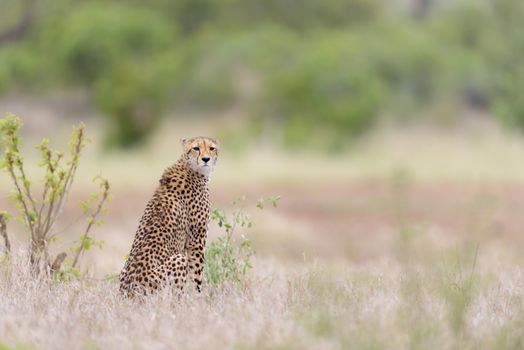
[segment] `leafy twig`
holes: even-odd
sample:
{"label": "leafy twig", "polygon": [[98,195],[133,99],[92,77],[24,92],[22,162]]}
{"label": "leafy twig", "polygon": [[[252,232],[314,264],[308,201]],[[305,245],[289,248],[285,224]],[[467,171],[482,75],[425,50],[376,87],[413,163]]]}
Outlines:
{"label": "leafy twig", "polygon": [[84,234],[81,236],[81,240],[76,250],[75,256],[72,264],[72,268],[75,268],[78,262],[78,260],[81,254],[86,248],[85,240],[90,240],[89,233],[96,221],[97,216],[102,212],[104,204],[108,200],[110,193],[110,187],[109,182],[105,179],[101,177],[96,177],[100,182],[100,186],[102,190],[102,196],[95,210],[92,215],[88,219],[88,224]]}

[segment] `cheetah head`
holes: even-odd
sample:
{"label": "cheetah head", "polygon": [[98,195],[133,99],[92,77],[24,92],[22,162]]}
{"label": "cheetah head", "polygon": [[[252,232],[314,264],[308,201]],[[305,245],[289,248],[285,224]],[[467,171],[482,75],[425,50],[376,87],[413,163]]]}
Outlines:
{"label": "cheetah head", "polygon": [[207,176],[211,173],[216,163],[218,155],[219,143],[217,140],[207,137],[194,137],[192,138],[185,138],[181,139],[182,147],[183,145],[184,158],[188,166],[195,171]]}

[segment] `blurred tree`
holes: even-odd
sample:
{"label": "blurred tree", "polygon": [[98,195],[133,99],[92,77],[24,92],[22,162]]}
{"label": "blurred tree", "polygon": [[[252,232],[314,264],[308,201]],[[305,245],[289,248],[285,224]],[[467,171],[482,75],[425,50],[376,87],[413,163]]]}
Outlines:
{"label": "blurred tree", "polygon": [[381,13],[382,7],[378,0],[326,0],[322,1],[312,0],[229,0],[223,2],[221,16],[225,21],[239,23],[244,26],[256,23],[272,23],[301,30],[306,30],[319,27],[327,28],[332,27],[339,27],[356,24],[368,23],[376,19]]}
{"label": "blurred tree", "polygon": [[434,4],[434,0],[413,0],[412,3],[412,9],[411,11],[414,18],[418,20],[425,20],[429,14],[431,9]]}
{"label": "blurred tree", "polygon": [[218,9],[218,4],[216,0],[179,0],[170,2],[175,21],[184,34],[190,34],[195,32],[200,29],[202,25],[214,19],[214,15]]}
{"label": "blurred tree", "polygon": [[159,14],[138,8],[133,8],[117,5],[96,6],[89,4],[85,6],[78,7],[61,22],[57,24],[48,39],[48,45],[53,46],[54,50],[66,73],[74,80],[84,83],[90,83],[103,76],[121,64],[122,60],[139,60],[166,50],[174,44],[176,36],[175,29],[167,19]]}
{"label": "blurred tree", "polygon": [[[21,2],[23,10],[22,14],[18,22],[14,25],[0,32],[0,44],[8,42],[18,41],[22,39],[27,33],[32,25],[34,21],[34,13],[35,5],[34,7],[35,0],[23,0]],[[6,6],[6,4],[3,5]]]}
{"label": "blurred tree", "polygon": [[66,79],[74,83],[86,86],[93,93],[95,103],[106,116],[109,122],[108,145],[124,147],[139,144],[154,128],[163,115],[167,97],[177,78],[172,73],[177,69],[170,69],[178,64],[176,57],[170,62],[158,58],[172,54],[172,48],[176,42],[176,30],[166,17],[149,10],[137,7],[133,8],[112,4],[103,6],[88,4],[78,7],[49,33],[47,45],[54,46],[58,62],[61,62]]}
{"label": "blurred tree", "polygon": [[494,115],[510,125],[524,127],[524,106],[521,102],[518,93],[524,86],[524,72],[521,68],[520,62],[524,52],[524,38],[521,26],[521,20],[524,16],[524,2],[517,0],[491,0],[483,2],[463,1],[437,18],[432,29],[432,34],[448,46],[448,52],[452,52],[447,59],[452,68],[452,80],[449,84],[450,90],[458,94],[464,102],[471,106],[478,108],[490,109]]}
{"label": "blurred tree", "polygon": [[276,26],[262,26],[252,30],[221,33],[204,31],[194,40],[190,50],[186,50],[186,60],[182,84],[183,88],[179,89],[177,101],[183,106],[211,110],[221,109],[233,105],[244,93],[241,87],[246,78],[245,74],[238,73],[249,71],[256,84],[263,84],[264,78],[272,76],[286,52],[294,53],[297,41],[293,33],[288,29]]}
{"label": "blurred tree", "polygon": [[521,92],[524,88],[524,70],[521,63],[524,56],[524,33],[522,29],[522,18],[524,18],[524,2],[517,0],[502,0],[498,1],[491,1],[494,11],[496,38],[498,45],[489,46],[487,54],[493,67],[496,67],[493,79],[496,91],[494,102],[494,110],[497,115],[511,125],[516,125],[524,130],[524,102],[521,96]]}
{"label": "blurred tree", "polygon": [[[106,139],[106,144],[111,147],[115,146],[126,147],[140,145],[155,128],[164,115],[168,97],[177,75],[176,55],[167,54],[150,60],[138,62],[132,61],[123,62],[106,75],[97,80],[94,85],[94,95],[96,104],[107,115],[110,127]],[[169,62],[174,66],[168,66]]]}
{"label": "blurred tree", "polygon": [[341,144],[369,128],[380,114],[418,116],[436,102],[459,103],[489,110],[499,119],[524,128],[524,108],[517,93],[523,88],[524,75],[520,63],[524,50],[524,41],[520,23],[524,15],[524,2],[520,0],[459,0],[452,2],[416,0],[407,3],[372,0],[151,0],[145,2],[137,0],[23,0],[4,0],[0,5],[0,33],[23,33],[14,44],[0,46],[0,92],[16,90],[25,91],[39,87],[58,89],[72,86],[86,89],[109,123],[109,145],[128,146],[145,139],[162,118],[169,101],[175,101],[177,108],[215,110],[245,103],[245,79],[257,85],[246,104],[247,110],[268,120],[263,123],[279,127],[286,145],[302,145],[305,140],[325,140],[333,145]]}
{"label": "blurred tree", "polygon": [[284,132],[284,141],[288,146],[303,147],[313,141],[317,146],[338,147],[373,124],[381,109],[384,98],[385,88],[373,65],[361,50],[361,42],[358,37],[346,34],[323,33],[311,39],[291,56],[282,61],[280,68],[268,81],[265,100],[261,105],[262,109],[261,114],[275,118],[281,122]]}

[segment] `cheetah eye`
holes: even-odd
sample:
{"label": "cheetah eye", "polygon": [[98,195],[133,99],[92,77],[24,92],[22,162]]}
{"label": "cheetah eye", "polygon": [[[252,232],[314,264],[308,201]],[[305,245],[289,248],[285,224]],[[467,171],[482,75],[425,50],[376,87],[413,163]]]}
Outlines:
{"label": "cheetah eye", "polygon": [[199,151],[199,147],[193,147],[193,150],[198,151]]}
{"label": "cheetah eye", "polygon": [[214,151],[215,149],[215,147],[210,147],[210,151]]}

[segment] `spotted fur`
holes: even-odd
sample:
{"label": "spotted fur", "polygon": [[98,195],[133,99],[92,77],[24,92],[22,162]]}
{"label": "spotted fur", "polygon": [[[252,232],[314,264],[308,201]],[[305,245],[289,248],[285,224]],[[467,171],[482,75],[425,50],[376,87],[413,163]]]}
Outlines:
{"label": "spotted fur", "polygon": [[209,175],[213,169],[217,160],[219,143],[215,140],[204,137],[182,139],[183,155],[175,164],[164,171],[159,184],[142,217],[132,245],[131,251],[120,275],[120,290],[124,295],[147,294],[167,285],[171,286],[179,290],[183,289],[187,279],[195,283],[198,291],[201,287],[204,258],[204,251],[210,214],[209,189],[208,190]]}

